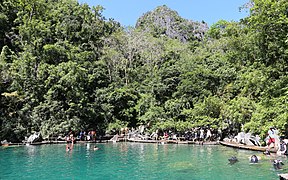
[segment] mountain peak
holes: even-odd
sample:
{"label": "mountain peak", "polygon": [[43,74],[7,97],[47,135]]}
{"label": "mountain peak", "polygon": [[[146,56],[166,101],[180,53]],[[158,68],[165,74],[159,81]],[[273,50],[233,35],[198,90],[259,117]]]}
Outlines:
{"label": "mountain peak", "polygon": [[157,7],[152,11],[146,13],[138,19],[136,24],[136,28],[148,32],[157,37],[161,35],[165,35],[169,37],[169,38],[178,39],[184,42],[192,40],[200,40],[203,38],[204,34],[208,29],[208,25],[203,22],[194,22],[190,20],[185,19],[179,16],[178,12],[171,9],[165,5]]}

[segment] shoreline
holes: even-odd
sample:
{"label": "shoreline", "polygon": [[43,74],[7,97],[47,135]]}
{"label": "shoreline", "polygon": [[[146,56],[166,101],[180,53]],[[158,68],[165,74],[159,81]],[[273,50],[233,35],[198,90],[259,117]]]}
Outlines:
{"label": "shoreline", "polygon": [[[128,140],[115,141],[109,140],[105,140],[87,141],[76,141],[75,145],[76,144],[93,143],[108,143],[112,142],[115,143],[119,142],[144,143],[159,143],[166,144],[187,144],[206,145],[218,145],[220,144],[219,141],[209,141],[205,142],[197,141],[188,141],[170,140],[152,140],[130,139],[126,139]],[[7,147],[31,145],[36,145],[55,144],[70,144],[65,141],[64,141],[58,140],[60,141],[45,141],[30,143],[22,142],[24,143],[15,143],[3,144],[0,146],[4,147]]]}
{"label": "shoreline", "polygon": [[[249,150],[254,151],[259,151],[263,152],[266,151],[266,147],[258,146],[254,146],[241,144],[232,142],[218,141],[209,141],[205,142],[199,141],[190,141],[170,140],[151,140],[131,139],[127,139],[125,140],[118,141],[106,140],[86,141],[76,141],[75,145],[76,144],[95,143],[112,143],[123,142],[136,143],[140,143],[169,144],[179,144],[206,145],[220,145],[233,148]],[[70,144],[65,141],[60,140],[58,141],[45,141],[30,143],[15,143],[3,144],[0,146],[5,147],[17,147],[31,145],[35,146],[51,144]],[[272,150],[269,152],[276,153],[274,152],[276,151]]]}
{"label": "shoreline", "polygon": [[205,141],[207,142],[203,141],[188,141],[172,140],[149,140],[133,139],[129,139],[126,141],[131,142],[148,143],[154,143],[171,144],[188,144],[205,145],[219,145],[219,141]]}
{"label": "shoreline", "polygon": [[[60,141],[45,141],[30,143],[22,142],[24,143],[15,143],[3,144],[0,146],[5,147],[13,147],[18,146],[33,145],[38,145],[53,144],[70,144],[65,141],[58,140]],[[76,144],[81,143],[106,143],[109,141],[107,140],[99,140],[95,141],[76,141],[75,145]]]}

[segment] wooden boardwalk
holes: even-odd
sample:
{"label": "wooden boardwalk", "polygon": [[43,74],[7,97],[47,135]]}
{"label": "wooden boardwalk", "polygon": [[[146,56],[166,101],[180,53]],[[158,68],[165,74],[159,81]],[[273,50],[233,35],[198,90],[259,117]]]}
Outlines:
{"label": "wooden boardwalk", "polygon": [[288,180],[288,174],[280,174],[278,175],[280,179],[281,180]]}
{"label": "wooden boardwalk", "polygon": [[[65,141],[60,140],[54,141],[55,140],[51,141],[43,141],[39,142],[27,143],[26,142],[20,143],[14,143],[2,144],[3,147],[15,147],[29,145],[38,145],[53,144],[67,144],[67,142]],[[107,140],[99,140],[95,141],[76,141],[77,144],[86,143],[107,143]]]}
{"label": "wooden boardwalk", "polygon": [[[228,142],[220,141],[219,143],[222,145],[235,148],[242,149],[257,151],[265,152],[267,149],[267,147],[259,146],[246,145],[233,142]],[[273,148],[269,150],[274,153],[276,152]]]}
{"label": "wooden boardwalk", "polygon": [[206,142],[190,141],[171,140],[150,140],[134,139],[128,139],[129,142],[133,142],[146,143],[157,143],[161,144],[159,143],[166,144],[190,144],[207,145],[216,145],[220,143],[216,141]]}

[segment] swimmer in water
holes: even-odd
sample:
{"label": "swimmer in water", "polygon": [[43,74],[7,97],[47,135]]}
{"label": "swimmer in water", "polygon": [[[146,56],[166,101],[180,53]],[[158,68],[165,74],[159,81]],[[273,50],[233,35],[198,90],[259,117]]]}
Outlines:
{"label": "swimmer in water", "polygon": [[228,159],[228,160],[230,164],[234,164],[234,163],[238,162],[238,161],[237,157],[233,156],[232,157]]}
{"label": "swimmer in water", "polygon": [[258,163],[261,158],[262,157],[255,156],[257,155],[252,155],[250,158],[250,163]]}
{"label": "swimmer in water", "polygon": [[284,164],[282,161],[282,160],[277,159],[273,161],[273,165],[276,170],[282,169],[282,167]]}

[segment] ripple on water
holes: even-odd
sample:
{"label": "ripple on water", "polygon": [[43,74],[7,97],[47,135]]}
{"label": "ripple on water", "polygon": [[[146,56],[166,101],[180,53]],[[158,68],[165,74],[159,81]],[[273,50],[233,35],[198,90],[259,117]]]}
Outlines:
{"label": "ripple on water", "polygon": [[[1,168],[0,179],[97,179],[197,179],[243,179],[247,180],[252,179],[277,179],[277,173],[287,173],[285,166],[287,164],[287,159],[283,158],[284,165],[284,169],[280,171],[274,171],[270,158],[263,158],[259,164],[249,164],[248,156],[259,152],[254,152],[229,148],[221,146],[209,146],[166,144],[162,145],[154,144],[126,143],[110,143],[106,144],[96,144],[101,149],[93,151],[94,144],[75,144],[72,151],[66,152],[66,145],[54,145],[32,146],[12,148],[0,148],[0,164]],[[240,161],[232,165],[228,163],[228,159],[232,156],[236,156]]]}

